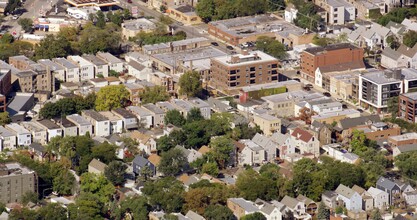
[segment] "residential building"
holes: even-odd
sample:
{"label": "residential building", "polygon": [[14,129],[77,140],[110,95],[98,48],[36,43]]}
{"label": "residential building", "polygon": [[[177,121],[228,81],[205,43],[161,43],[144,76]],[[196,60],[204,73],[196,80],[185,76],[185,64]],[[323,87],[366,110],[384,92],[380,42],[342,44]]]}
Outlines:
{"label": "residential building", "polygon": [[93,126],[93,135],[98,136],[105,137],[110,135],[110,120],[104,116],[93,110],[86,110],[82,111],[82,116],[88,120]]}
{"label": "residential building", "polygon": [[294,218],[295,219],[299,220],[304,219],[311,219],[311,215],[309,215],[306,211],[306,207],[304,203],[303,202],[291,197],[286,195],[281,201],[281,203],[285,205],[288,209],[293,214]]}
{"label": "residential building", "polygon": [[16,96],[11,100],[7,106],[7,111],[9,114],[10,119],[11,118],[12,122],[17,122],[24,121],[26,116],[27,111],[29,111],[35,105],[35,101],[34,94],[32,93],[16,93]]}
{"label": "residential building", "polygon": [[359,156],[353,153],[349,152],[344,149],[343,149],[341,145],[337,143],[335,143],[331,144],[324,145],[321,147],[326,153],[326,155],[342,162],[353,164],[357,164],[360,160]]}
{"label": "residential building", "polygon": [[[177,145],[175,148],[181,150],[186,159],[189,164],[197,160],[197,159],[202,157],[203,155],[199,152],[194,149],[186,149],[185,147]],[[156,151],[156,148],[155,149]]]}
{"label": "residential building", "polygon": [[12,124],[7,124],[6,123],[5,128],[16,134],[17,140],[17,145],[20,146],[29,146],[32,142],[31,132],[30,132],[22,126],[16,123],[10,123]]}
{"label": "residential building", "polygon": [[388,144],[393,147],[397,147],[405,145],[408,145],[417,144],[417,133],[413,132],[414,133],[405,133],[400,135],[388,137]]}
{"label": "residential building", "polygon": [[67,59],[78,66],[79,70],[79,74],[80,78],[79,81],[84,81],[95,78],[96,74],[95,76],[94,64],[80,56],[76,55],[72,56],[68,56]]}
{"label": "residential building", "polygon": [[32,192],[37,194],[38,186],[38,178],[36,172],[25,167],[18,163],[7,163],[0,165],[0,185],[5,186],[0,188],[0,202],[5,204],[12,203],[18,203],[22,201],[22,196],[27,193]]}
{"label": "residential building", "polygon": [[332,141],[332,132],[330,127],[328,124],[322,123],[316,120],[315,119],[311,125],[311,130],[315,132],[315,135],[316,137],[319,141],[321,146],[328,144],[330,144]]}
{"label": "residential building", "polygon": [[168,43],[162,43],[149,45],[145,45],[142,47],[143,53],[149,55],[167,53],[187,51],[200,48],[207,47],[211,46],[211,42],[208,38],[202,37],[198,37],[196,38],[192,38],[176,41],[175,41]]}
{"label": "residential building", "polygon": [[149,155],[153,153],[156,153],[157,150],[156,145],[156,140],[150,135],[142,133],[138,131],[134,131],[129,134],[132,139],[139,143],[138,148],[142,151]]}
{"label": "residential building", "polygon": [[276,153],[280,150],[278,150],[278,145],[280,145],[276,142],[275,142],[273,138],[257,133],[252,139],[252,141],[264,149],[265,153],[265,160],[270,162],[274,162],[278,156],[280,155]]}
{"label": "residential building", "polygon": [[1,94],[0,95],[0,112],[6,112],[7,110],[7,103],[6,96]]}
{"label": "residential building", "polygon": [[228,198],[227,201],[227,206],[233,213],[236,217],[238,219],[239,219],[246,215],[254,213],[259,211],[259,210],[256,205],[252,202],[244,199],[242,198]]}
{"label": "residential building", "polygon": [[141,103],[141,99],[140,97],[141,93],[145,90],[145,87],[140,84],[134,83],[126,83],[128,84],[124,84],[126,88],[130,95],[129,94],[129,99],[132,103],[133,105],[137,105]]}
{"label": "residential building", "polygon": [[122,36],[124,40],[128,40],[131,38],[136,37],[138,33],[142,32],[147,33],[152,32],[157,28],[155,23],[145,18],[138,18],[140,19],[130,20],[126,20],[126,21],[122,23],[121,28],[122,26]]}
{"label": "residential building", "polygon": [[135,115],[138,120],[138,124],[146,128],[150,128],[154,126],[153,121],[153,117],[152,113],[148,110],[142,107],[136,106],[128,106],[127,109],[128,110],[134,115]]}
{"label": "residential building", "polygon": [[417,64],[417,46],[410,48],[402,44],[397,50],[395,50],[389,47],[386,47],[383,51],[381,55],[381,66],[385,67],[386,68],[416,68]]}
{"label": "residential building", "polygon": [[356,130],[363,131],[368,139],[377,141],[378,140],[386,140],[387,137],[394,136],[401,134],[401,129],[398,125],[394,124],[389,124],[382,122],[377,122],[375,123],[371,123],[359,126],[352,128],[352,130]]}
{"label": "residential building", "polygon": [[[9,95],[10,92],[12,87],[11,80],[11,70],[7,69],[0,69],[0,94],[4,95],[5,96]],[[3,104],[2,106],[5,106],[7,105]],[[5,112],[5,107],[4,108],[3,108]]]}
{"label": "residential building", "polygon": [[10,131],[2,126],[0,126],[0,150],[2,151],[6,149],[12,150],[16,149],[17,145],[17,137],[15,133]]}
{"label": "residential building", "polygon": [[135,115],[128,111],[128,110],[121,108],[116,108],[118,109],[113,109],[111,112],[122,119],[122,123],[123,129],[128,130],[134,129],[138,128],[138,121]]}
{"label": "residential building", "polygon": [[406,144],[408,145],[403,145],[395,147],[392,147],[392,149],[393,157],[396,157],[401,154],[404,153],[417,151],[417,144]]}
{"label": "residential building", "polygon": [[340,184],[335,191],[338,194],[338,198],[342,200],[343,200],[345,206],[347,210],[352,211],[361,211],[362,209],[362,197],[357,192],[346,186],[342,184]]}
{"label": "residential building", "polygon": [[47,159],[51,159],[53,158],[48,156],[50,156],[43,146],[44,145],[42,145],[38,143],[33,142],[32,144],[28,146],[28,149],[30,153],[31,158],[32,158],[35,160],[42,162],[46,160]]}
{"label": "residential building", "polygon": [[47,130],[47,138],[48,142],[51,141],[52,138],[57,137],[62,137],[62,128],[58,125],[53,122],[53,121],[47,119],[43,119],[45,120],[36,121],[40,126]]}
{"label": "residential building", "polygon": [[383,177],[380,177],[377,182],[376,184],[376,188],[388,193],[389,197],[389,205],[393,205],[397,199],[401,196],[401,189],[395,182]]}
{"label": "residential building", "polygon": [[142,106],[142,107],[150,112],[152,116],[153,121],[152,122],[153,127],[162,126],[164,125],[165,112],[154,104],[150,103]]}
{"label": "residential building", "polygon": [[111,54],[107,52],[97,52],[96,56],[101,59],[107,62],[110,71],[111,70],[115,71],[118,73],[120,73],[124,71],[124,62],[118,58]]}
{"label": "residential building", "polygon": [[338,194],[336,192],[332,191],[326,191],[322,194],[321,199],[321,201],[328,207],[333,210],[338,206],[339,206],[339,202],[337,198]]}
{"label": "residential building", "polygon": [[315,34],[309,32],[273,15],[265,14],[245,17],[241,17],[224,20],[212,21],[208,23],[208,34],[228,43],[235,46],[251,41],[256,41],[258,37],[263,36],[271,37],[281,42],[288,47],[291,48],[298,45],[311,43]]}
{"label": "residential building", "polygon": [[295,153],[302,154],[311,154],[315,157],[318,157],[320,154],[320,143],[316,137],[312,134],[306,130],[299,128],[295,128],[291,135],[289,139],[288,146],[291,148],[295,148]]}
{"label": "residential building", "polygon": [[57,124],[61,127],[62,131],[62,133],[63,137],[72,136],[78,136],[78,126],[66,118],[63,117],[58,120],[57,119]]}
{"label": "residential building", "polygon": [[100,76],[107,77],[110,75],[108,74],[109,68],[108,63],[94,55],[90,54],[85,54],[81,57],[91,62],[94,66],[94,76]]}
{"label": "residential building", "polygon": [[388,207],[389,207],[389,197],[388,193],[379,189],[372,187],[370,187],[367,192],[371,195],[374,201],[374,207],[379,209],[382,210]]}
{"label": "residential building", "polygon": [[243,166],[244,164],[249,165],[251,166],[257,164],[261,164],[266,160],[265,156],[265,150],[257,144],[251,140],[243,139],[238,141],[240,142],[239,143],[243,144],[244,146],[241,152],[238,156],[239,164]]}
{"label": "residential building", "polygon": [[137,155],[132,162],[133,170],[133,172],[137,175],[141,175],[141,170],[142,170],[146,167],[148,167],[155,176],[156,172],[156,168],[150,161],[143,157],[139,155]]}
{"label": "residential building", "polygon": [[280,132],[281,132],[281,119],[266,113],[262,113],[264,114],[253,114],[254,122],[262,131],[266,136],[270,136],[275,133]]}
{"label": "residential building", "polygon": [[413,206],[417,204],[417,191],[411,191],[409,192],[403,192],[402,196],[403,196],[407,204],[408,205]]}
{"label": "residential building", "polygon": [[362,209],[366,211],[369,211],[374,209],[374,200],[370,193],[369,193],[364,189],[363,188],[356,185],[355,184],[352,188],[352,190],[356,191],[362,198]]}
{"label": "residential building", "polygon": [[[323,8],[327,11],[327,18],[326,22],[329,24],[336,25],[342,25],[346,23],[347,22],[354,21],[356,18],[356,13],[354,5],[344,0],[330,0],[326,1],[323,1],[324,2],[323,6],[322,4],[318,5]],[[322,1],[316,1],[316,5],[319,2],[321,3]]]}
{"label": "residential building", "polygon": [[410,93],[404,93],[399,95],[399,102],[398,100],[399,105],[399,109],[398,116],[403,119],[411,123],[416,123],[417,121],[416,114],[417,116],[417,92],[412,92]]}
{"label": "residential building", "polygon": [[[300,63],[301,71],[301,76],[309,81],[314,82],[315,80],[315,72],[318,68],[322,68],[328,66],[359,62],[363,63],[363,56],[364,52],[363,48],[360,48],[348,43],[343,43],[341,44],[335,44],[329,45],[325,47],[318,47],[308,48],[301,53],[301,65]],[[344,70],[348,70],[349,66],[348,64]]]}
{"label": "residential building", "polygon": [[32,142],[38,143],[42,145],[46,145],[48,142],[48,140],[47,129],[44,128],[37,123],[32,121],[28,122],[22,122],[21,125],[25,128],[31,132],[32,136]]}
{"label": "residential building", "polygon": [[388,105],[388,101],[390,98],[399,96],[399,94],[403,93],[407,93],[409,90],[417,87],[417,70],[413,69],[402,69],[400,70],[393,70],[375,71],[360,75],[359,78],[359,99],[361,104],[367,108],[371,108],[377,110],[377,112],[386,111]]}
{"label": "residential building", "polygon": [[110,111],[101,111],[100,114],[109,119],[110,123],[110,134],[118,133],[122,133],[123,127],[123,122],[122,118],[121,118],[112,112]]}
{"label": "residential building", "polygon": [[[38,63],[42,65],[49,71],[50,71],[53,77],[59,80],[66,82],[65,73],[65,68],[61,65],[48,59],[41,59],[37,61],[39,62]],[[58,57],[57,59],[59,59]]]}
{"label": "residential building", "polygon": [[200,110],[201,114],[204,118],[205,119],[210,119],[211,117],[211,109],[208,103],[196,97],[195,98],[191,98],[187,100],[190,104],[194,106],[194,108],[198,108]]}
{"label": "residential building", "polygon": [[[334,80],[342,80],[346,83],[353,84],[358,84],[353,80],[357,80],[361,72],[365,71],[365,67],[363,61],[356,61],[354,62],[331,65],[317,68],[315,71],[315,81],[314,81],[316,85],[323,88],[331,93],[335,93],[342,89],[337,87],[338,86],[336,83],[339,82]],[[346,82],[346,79],[352,81],[350,82],[348,81]],[[352,93],[354,91],[347,91]],[[348,87],[344,90],[349,89]],[[354,88],[349,88],[352,90]]]}
{"label": "residential building", "polygon": [[66,116],[66,120],[67,118],[68,120],[76,125],[78,129],[78,136],[86,135],[87,133],[90,135],[94,134],[93,133],[93,125],[88,120],[81,116],[77,114],[72,114],[74,115],[70,115]]}
{"label": "residential building", "polygon": [[274,204],[260,199],[256,199],[255,204],[260,210],[259,212],[263,214],[266,218],[268,220],[278,220],[282,219],[285,214],[284,211],[285,207],[280,207]]}
{"label": "residential building", "polygon": [[58,64],[64,68],[64,73],[63,75],[59,74],[60,75],[55,75],[57,78],[65,82],[80,82],[80,68],[76,65],[65,58],[53,58],[52,61]]}
{"label": "residential building", "polygon": [[27,57],[24,55],[20,55],[18,56],[13,56],[9,58],[9,64],[16,68],[20,70],[26,70],[30,69],[30,65],[35,64],[37,63],[31,60]]}
{"label": "residential building", "polygon": [[104,172],[107,166],[107,165],[99,160],[95,159],[92,159],[90,163],[88,165],[88,173],[91,173],[99,175],[104,175]]}
{"label": "residential building", "polygon": [[[159,105],[163,105],[163,107],[162,107],[164,110],[168,108],[172,107],[179,111],[184,118],[187,118],[188,112],[190,112],[193,107],[194,106],[190,103],[184,100],[180,99],[172,99],[170,103],[172,103],[169,105],[160,103]],[[158,107],[158,102],[157,105]]]}
{"label": "residential building", "polygon": [[278,69],[279,61],[275,58],[267,54],[260,51],[250,51],[252,52],[243,51],[243,53],[230,56],[229,55],[220,57],[212,58],[211,61],[211,74],[210,76],[212,85],[219,89],[228,90],[232,90],[244,86],[274,82],[278,82]]}

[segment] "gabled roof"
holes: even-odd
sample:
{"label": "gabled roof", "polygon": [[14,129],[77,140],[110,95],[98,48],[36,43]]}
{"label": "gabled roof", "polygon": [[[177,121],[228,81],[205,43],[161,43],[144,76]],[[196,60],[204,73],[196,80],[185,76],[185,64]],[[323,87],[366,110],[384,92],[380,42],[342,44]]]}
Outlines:
{"label": "gabled roof", "polygon": [[158,166],[161,160],[161,157],[156,154],[152,154],[148,157],[149,163],[150,161],[153,165]]}
{"label": "gabled roof", "polygon": [[276,147],[277,145],[270,138],[258,133],[252,138],[252,141],[259,145],[260,146],[265,149],[272,149]]}
{"label": "gabled roof", "polygon": [[343,130],[355,127],[360,125],[364,125],[367,121],[377,122],[381,122],[381,120],[379,116],[377,115],[370,115],[368,116],[363,116],[355,118],[347,118],[340,120],[340,126],[342,129]]}
{"label": "gabled roof", "polygon": [[296,199],[286,195],[281,201],[281,203],[282,203],[288,207],[292,209],[295,209],[298,203],[300,203],[300,201]]}
{"label": "gabled roof", "polygon": [[132,164],[136,164],[140,167],[144,167],[150,163],[148,160],[140,155],[137,155],[132,162],[134,163]]}
{"label": "gabled roof", "polygon": [[259,210],[253,203],[242,198],[229,198],[228,200],[238,205],[242,208],[247,212],[250,213],[259,211]]}
{"label": "gabled roof", "polygon": [[385,193],[385,192],[379,189],[372,187],[370,187],[367,192],[373,197],[377,197],[379,194],[384,193]]}
{"label": "gabled roof", "polygon": [[29,148],[31,148],[38,152],[42,152],[41,153],[45,152],[45,148],[40,144],[35,142],[32,142],[29,146]]}
{"label": "gabled roof", "polygon": [[296,128],[292,133],[291,135],[294,137],[299,139],[303,141],[304,142],[308,143],[313,137],[313,135],[307,131],[300,128]]}
{"label": "gabled roof", "polygon": [[382,55],[390,58],[394,60],[397,60],[401,57],[402,53],[398,52],[398,50],[396,51],[389,47],[387,47],[382,51]]}
{"label": "gabled roof", "polygon": [[268,215],[269,215],[273,212],[275,208],[280,209],[272,204],[260,199],[256,199],[255,202],[255,203],[259,208],[260,206],[260,211]]}
{"label": "gabled roof", "polygon": [[365,189],[359,186],[355,185],[352,187],[352,191],[353,190],[357,192],[361,195],[366,191]]}
{"label": "gabled roof", "polygon": [[191,220],[205,220],[205,218],[198,214],[193,211],[189,210],[186,215],[186,217],[187,217]]}
{"label": "gabled roof", "polygon": [[404,55],[409,58],[413,58],[416,55],[417,51],[417,44],[415,44],[412,48],[405,46],[407,45],[401,44],[399,48],[398,47],[397,52]]}
{"label": "gabled roof", "polygon": [[315,203],[313,200],[305,196],[300,194],[301,195],[298,195],[296,199],[301,202],[302,202],[306,205],[313,204],[311,203]]}
{"label": "gabled roof", "polygon": [[286,141],[291,135],[287,133],[288,134],[284,134],[277,132],[275,133],[271,136],[271,139],[279,146],[280,146],[284,145]]}
{"label": "gabled roof", "polygon": [[96,159],[92,159],[90,163],[87,165],[93,167],[98,170],[102,172],[104,172],[104,171],[107,166],[107,165],[100,161]]}
{"label": "gabled roof", "polygon": [[382,177],[380,177],[377,182],[376,184],[381,187],[385,189],[391,190],[396,186],[395,182],[392,181],[386,178]]}
{"label": "gabled roof", "polygon": [[352,198],[352,197],[356,192],[350,188],[342,184],[340,184],[335,191],[337,193],[340,195],[341,195],[349,199]]}

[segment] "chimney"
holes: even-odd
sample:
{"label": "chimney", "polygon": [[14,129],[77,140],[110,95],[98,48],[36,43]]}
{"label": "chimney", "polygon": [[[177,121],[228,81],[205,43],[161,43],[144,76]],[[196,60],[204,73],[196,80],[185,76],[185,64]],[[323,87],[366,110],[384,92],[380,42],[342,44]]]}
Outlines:
{"label": "chimney", "polygon": [[298,140],[301,136],[301,134],[299,133],[297,133],[297,138]]}

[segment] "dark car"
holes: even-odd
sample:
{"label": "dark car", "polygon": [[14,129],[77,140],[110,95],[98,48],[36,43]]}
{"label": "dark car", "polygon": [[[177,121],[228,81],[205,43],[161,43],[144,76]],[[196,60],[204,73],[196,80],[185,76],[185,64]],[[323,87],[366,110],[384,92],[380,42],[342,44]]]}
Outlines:
{"label": "dark car", "polygon": [[348,108],[346,104],[342,104],[342,108],[345,109],[347,109]]}
{"label": "dark car", "polygon": [[313,85],[311,84],[306,84],[305,87],[312,88],[313,88]]}
{"label": "dark car", "polygon": [[300,82],[300,79],[298,78],[293,78],[293,80]]}
{"label": "dark car", "polygon": [[231,46],[226,46],[227,49],[231,50],[235,49]]}
{"label": "dark car", "polygon": [[211,42],[211,45],[215,46],[219,46],[220,45],[216,42]]}
{"label": "dark car", "polygon": [[323,92],[323,95],[327,97],[331,97],[331,94],[328,92]]}
{"label": "dark car", "polygon": [[363,113],[363,110],[359,108],[356,110],[359,111],[361,113]]}

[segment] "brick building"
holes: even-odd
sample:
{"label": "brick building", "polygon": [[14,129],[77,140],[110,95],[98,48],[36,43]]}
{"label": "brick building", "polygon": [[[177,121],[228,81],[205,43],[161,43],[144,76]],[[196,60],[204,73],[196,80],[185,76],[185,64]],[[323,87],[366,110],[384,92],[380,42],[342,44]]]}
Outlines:
{"label": "brick building", "polygon": [[[310,81],[314,81],[317,68],[321,67],[332,66],[336,66],[341,64],[354,63],[359,61],[363,63],[363,58],[364,50],[351,44],[345,43],[340,44],[336,44],[323,47],[317,47],[309,48],[302,52],[301,57],[301,71],[302,77]],[[349,64],[345,66],[349,69]],[[338,69],[342,72],[343,70]]]}
{"label": "brick building", "polygon": [[218,89],[231,90],[244,86],[262,84],[272,82],[278,82],[278,65],[279,61],[273,57],[260,51],[253,51],[249,52],[245,51],[243,53],[230,56],[225,56],[213,58],[211,60],[211,84]]}
{"label": "brick building", "polygon": [[411,123],[416,123],[417,107],[417,92],[414,92],[410,93],[404,93],[399,95],[399,109],[398,116],[407,121]]}

